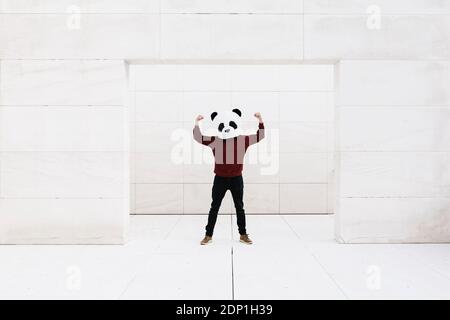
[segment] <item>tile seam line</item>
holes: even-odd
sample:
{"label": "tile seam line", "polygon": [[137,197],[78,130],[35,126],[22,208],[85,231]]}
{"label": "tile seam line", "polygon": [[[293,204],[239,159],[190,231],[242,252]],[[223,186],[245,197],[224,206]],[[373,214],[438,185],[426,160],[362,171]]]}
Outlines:
{"label": "tile seam line", "polygon": [[320,261],[310,248],[301,241],[302,239],[300,236],[288,222],[285,218],[284,215],[281,215],[282,220],[283,220],[295,235],[299,241],[302,246],[308,251],[321,268],[335,285],[344,297],[348,300],[350,300],[350,299],[343,289],[339,284],[337,281],[325,267]]}
{"label": "tile seam line", "polygon": [[[121,300],[124,295],[129,289],[130,288],[132,283],[134,283],[137,278],[138,274],[142,271],[143,267],[142,266],[138,268],[134,274],[134,275],[130,281],[127,284],[122,292],[117,299],[117,300]],[[182,215],[177,215],[179,216],[178,218],[168,232],[164,235],[163,240],[166,240],[168,237],[170,235],[181,219],[182,217]],[[159,247],[159,245],[158,244],[155,248],[156,251]]]}

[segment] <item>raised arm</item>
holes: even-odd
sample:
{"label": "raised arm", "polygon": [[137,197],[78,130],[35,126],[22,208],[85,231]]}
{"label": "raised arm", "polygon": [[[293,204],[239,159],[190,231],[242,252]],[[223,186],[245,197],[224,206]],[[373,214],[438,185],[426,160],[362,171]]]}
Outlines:
{"label": "raised arm", "polygon": [[193,130],[193,132],[194,140],[203,145],[209,146],[215,139],[215,137],[207,136],[202,135],[201,131],[199,127],[199,122],[204,119],[204,117],[200,115],[196,117],[195,122],[195,126]]}
{"label": "raised arm", "polygon": [[258,111],[254,116],[258,119],[259,123],[258,127],[258,131],[253,135],[246,136],[246,140],[247,146],[249,146],[255,144],[259,142],[263,139],[265,138],[265,130],[264,125],[261,114]]}

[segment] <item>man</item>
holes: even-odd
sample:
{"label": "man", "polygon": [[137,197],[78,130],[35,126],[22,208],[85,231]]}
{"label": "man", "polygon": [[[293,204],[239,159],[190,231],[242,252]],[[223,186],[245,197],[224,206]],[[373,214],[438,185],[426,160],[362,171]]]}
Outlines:
{"label": "man", "polygon": [[[240,242],[251,245],[252,241],[249,237],[246,230],[246,222],[243,199],[244,185],[242,176],[244,156],[248,147],[261,141],[265,136],[264,124],[260,112],[253,114],[259,120],[259,128],[255,135],[239,135],[234,137],[222,139],[217,136],[203,136],[199,127],[199,122],[205,118],[199,114],[195,121],[195,126],[193,130],[194,139],[201,144],[211,148],[215,158],[215,167],[214,171],[215,175],[212,191],[212,201],[209,213],[205,236],[200,244],[205,245],[211,243],[214,229],[221,203],[227,191],[230,190],[236,210],[237,221],[240,237]],[[229,132],[237,127],[235,122],[231,121],[227,124],[221,123],[218,128],[220,132],[224,131]],[[212,121],[218,115],[215,111],[211,116]],[[240,110],[235,109],[232,111],[241,116]],[[226,128],[229,123],[230,127]]]}

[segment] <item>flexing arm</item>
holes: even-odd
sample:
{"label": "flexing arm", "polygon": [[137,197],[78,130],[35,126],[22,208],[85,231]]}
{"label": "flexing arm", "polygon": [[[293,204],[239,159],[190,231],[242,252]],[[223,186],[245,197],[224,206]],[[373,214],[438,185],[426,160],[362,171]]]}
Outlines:
{"label": "flexing arm", "polygon": [[202,135],[202,134],[199,127],[199,121],[203,120],[205,118],[204,117],[200,115],[196,117],[195,122],[195,128],[194,126],[193,132],[194,140],[203,145],[209,146],[215,139],[215,137],[206,136]]}
{"label": "flexing arm", "polygon": [[254,116],[258,119],[259,123],[258,130],[255,135],[250,135],[246,137],[247,146],[249,146],[255,144],[259,142],[263,139],[265,138],[265,132],[264,125],[261,114],[258,111]]}

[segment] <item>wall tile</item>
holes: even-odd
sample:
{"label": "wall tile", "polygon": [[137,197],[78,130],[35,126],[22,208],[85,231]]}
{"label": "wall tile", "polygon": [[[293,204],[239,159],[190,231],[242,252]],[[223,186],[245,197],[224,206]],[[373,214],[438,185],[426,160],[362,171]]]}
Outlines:
{"label": "wall tile", "polygon": [[252,214],[279,214],[279,190],[280,186],[277,184],[249,184],[247,183],[244,188],[244,207],[247,213]]}
{"label": "wall tile", "polygon": [[131,14],[87,14],[76,17],[65,14],[2,14],[0,21],[0,50],[2,58],[15,59],[118,59],[144,59],[154,58],[159,55],[159,16],[152,14],[141,15]]}
{"label": "wall tile", "polygon": [[380,17],[380,28],[367,27],[369,15],[304,15],[304,51],[305,59],[331,59],[335,60],[344,59],[448,59],[450,55],[449,43],[450,23],[449,15],[402,15],[392,16],[384,15]]}
{"label": "wall tile", "polygon": [[161,38],[161,57],[167,59],[202,59],[206,58],[219,59],[300,59],[302,54],[302,17],[298,15],[288,15],[284,16],[272,15],[203,15],[176,14],[172,15],[162,15]]}
{"label": "wall tile", "polygon": [[450,105],[450,89],[447,85],[450,80],[450,64],[446,62],[414,61],[341,61],[339,65],[338,75],[339,89],[337,104],[339,106],[444,106]]}
{"label": "wall tile", "polygon": [[135,154],[136,159],[135,166],[136,174],[135,183],[183,183],[183,165],[174,163],[170,153],[142,153],[140,152]]}
{"label": "wall tile", "polygon": [[[183,168],[183,179],[184,183],[210,183],[213,181],[214,173],[213,174],[214,168],[214,164],[197,164],[191,163],[193,164],[185,164]],[[212,151],[211,156],[212,158]]]}
{"label": "wall tile", "polygon": [[280,156],[280,183],[327,183],[327,163],[328,157],[327,153],[282,153]]}
{"label": "wall tile", "polygon": [[201,124],[203,127],[207,128],[212,126],[210,116],[212,112],[218,112],[231,111],[233,108],[230,92],[184,92],[183,97],[183,119],[185,122],[189,122],[189,126],[193,126],[196,116],[200,114],[205,117]]}
{"label": "wall tile", "polygon": [[339,188],[341,197],[445,197],[450,196],[450,176],[449,153],[403,152],[342,152],[340,155],[340,171]]}
{"label": "wall tile", "polygon": [[300,121],[323,122],[333,122],[334,120],[333,116],[334,102],[334,92],[280,92],[280,121],[288,122],[296,120]]}
{"label": "wall tile", "polygon": [[167,0],[162,2],[162,12],[167,13],[290,13],[302,13],[302,4],[303,0],[281,0],[276,2],[268,0],[205,0],[195,1],[173,0]]}
{"label": "wall tile", "polygon": [[448,125],[450,122],[450,108],[408,107],[395,108],[389,107],[366,107],[362,108],[354,107],[339,107],[340,148],[344,151],[450,151],[450,129]]}
{"label": "wall tile", "polygon": [[327,213],[327,184],[280,184],[280,214],[322,214]]}
{"label": "wall tile", "polygon": [[[212,184],[184,184],[184,214],[207,214],[210,208],[212,199]],[[232,213],[231,198],[231,194],[228,190],[222,202],[219,214],[228,214]]]}
{"label": "wall tile", "polygon": [[140,122],[150,122],[173,121],[181,121],[183,116],[182,97],[183,99],[182,93],[178,92],[135,92],[136,102],[136,112],[134,120]]}
{"label": "wall tile", "polygon": [[124,187],[126,172],[125,158],[122,152],[2,152],[0,156],[0,195],[4,198],[121,198],[126,196]]}
{"label": "wall tile", "polygon": [[182,66],[178,65],[152,64],[147,65],[132,65],[130,68],[130,80],[134,85],[134,90],[141,91],[166,91],[183,90]]}
{"label": "wall tile", "polygon": [[279,121],[279,94],[275,92],[232,92],[232,104],[234,108],[239,108],[242,112],[242,121],[252,121],[256,122],[257,121],[254,116],[255,112],[259,112],[262,114],[264,121],[276,122]]}
{"label": "wall tile", "polygon": [[334,69],[333,65],[303,65],[279,65],[279,76],[281,91],[332,91],[334,88],[334,78],[333,80]]}
{"label": "wall tile", "polygon": [[113,106],[124,104],[123,100],[125,85],[125,66],[123,62],[115,61],[104,61],[82,60],[69,61],[59,60],[46,61],[30,60],[1,60],[0,65],[0,74],[1,78],[0,87],[0,104],[9,106],[22,105],[28,105],[32,106],[41,105],[63,106],[68,105],[72,106],[77,105]]}
{"label": "wall tile", "polygon": [[124,118],[126,110],[122,107],[26,107],[5,107],[0,107],[0,151],[124,151],[125,145],[124,137],[125,123]]}
{"label": "wall tile", "polygon": [[159,0],[130,0],[126,1],[118,0],[61,0],[57,1],[51,0],[41,0],[37,1],[23,0],[0,0],[0,13],[64,13],[73,12],[73,8],[78,8],[83,13],[159,13]]}
{"label": "wall tile", "polygon": [[182,67],[183,77],[183,91],[229,91],[231,88],[231,70],[230,65],[185,65]]}
{"label": "wall tile", "polygon": [[297,123],[293,122],[289,123],[280,123],[280,152],[327,152],[327,124],[319,123],[303,123],[299,122]]}
{"label": "wall tile", "polygon": [[[433,0],[398,0],[394,1],[386,0],[342,0],[338,1],[320,0],[304,0],[304,10],[305,14],[368,14],[368,10],[373,6],[378,7],[383,14],[439,14],[450,13],[450,5],[447,1]],[[370,9],[369,12],[373,12]]]}
{"label": "wall tile", "polygon": [[183,212],[183,184],[136,184],[136,214],[179,214]]}
{"label": "wall tile", "polygon": [[137,122],[136,125],[136,151],[139,152],[170,153],[172,152],[178,141],[172,140],[173,135],[184,129],[180,123],[172,122],[149,123],[145,122]]}

